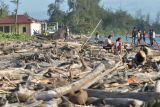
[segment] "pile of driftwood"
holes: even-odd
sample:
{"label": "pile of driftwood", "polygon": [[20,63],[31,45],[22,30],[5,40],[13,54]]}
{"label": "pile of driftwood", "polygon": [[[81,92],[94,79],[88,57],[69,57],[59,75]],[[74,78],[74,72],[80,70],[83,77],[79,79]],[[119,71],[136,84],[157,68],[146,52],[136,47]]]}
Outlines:
{"label": "pile of driftwood", "polygon": [[48,41],[34,40],[36,41],[27,41],[23,42],[15,41],[4,41],[0,43],[0,106],[7,107],[104,107],[159,107],[160,91],[160,80],[159,82],[160,74],[160,68],[159,64],[160,58],[160,50],[154,50],[148,47],[144,46],[140,46],[135,49],[131,51],[126,51],[122,54],[117,54],[109,53],[105,50],[99,45],[91,45],[87,44],[84,46],[77,40],[78,42],[49,41]]}

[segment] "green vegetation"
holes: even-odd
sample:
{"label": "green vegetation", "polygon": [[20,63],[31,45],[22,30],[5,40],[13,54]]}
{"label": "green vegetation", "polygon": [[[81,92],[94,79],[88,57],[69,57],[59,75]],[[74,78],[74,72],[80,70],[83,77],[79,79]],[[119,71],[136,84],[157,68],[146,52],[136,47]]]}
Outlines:
{"label": "green vegetation", "polygon": [[20,41],[30,40],[34,38],[35,37],[28,36],[30,35],[22,34],[10,33],[6,33],[0,32],[0,40],[22,40]]}
{"label": "green vegetation", "polygon": [[[0,32],[0,40],[21,40],[22,41],[34,39],[34,37],[32,37],[26,34],[22,34],[12,33],[6,33]],[[5,16],[9,15],[9,8],[7,4],[5,4],[3,0],[0,0],[0,8],[1,6],[0,11],[0,18],[1,16]],[[14,12],[16,13],[14,13],[16,17],[18,13],[19,4],[19,0],[13,0],[10,2],[14,2],[12,3],[16,4],[16,8]],[[15,25],[16,27],[17,25],[17,20],[16,18]]]}
{"label": "green vegetation", "polygon": [[160,13],[156,15],[158,16],[157,17],[154,22],[151,23],[150,16],[149,14],[145,16],[143,15],[142,14],[141,10],[137,11],[136,14],[137,14],[136,17],[134,17],[129,14],[125,11],[120,9],[115,12],[109,9],[105,9],[100,5],[100,1],[102,0],[68,0],[68,4],[69,10],[66,12],[62,11],[60,8],[61,4],[65,1],[63,0],[55,0],[55,2],[49,5],[48,14],[50,16],[49,20],[50,22],[54,21],[58,21],[61,25],[62,24],[66,25],[70,27],[72,32],[77,34],[81,33],[85,33],[85,34],[92,31],[93,29],[99,21],[101,19],[102,19],[102,23],[101,24],[98,28],[97,31],[101,32],[99,33],[107,34],[111,32],[118,33],[116,34],[121,34],[130,33],[130,32],[133,28],[135,26],[140,29],[144,30],[148,30],[151,28],[155,29],[157,31],[156,32],[160,33]]}

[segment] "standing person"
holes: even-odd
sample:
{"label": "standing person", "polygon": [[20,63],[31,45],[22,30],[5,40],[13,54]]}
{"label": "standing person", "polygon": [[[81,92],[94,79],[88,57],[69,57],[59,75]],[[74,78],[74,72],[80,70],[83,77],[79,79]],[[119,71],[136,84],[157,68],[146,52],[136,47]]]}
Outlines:
{"label": "standing person", "polygon": [[156,44],[158,47],[158,43],[156,41],[156,34],[154,30],[152,28],[153,36],[153,44]]}
{"label": "standing person", "polygon": [[137,32],[135,26],[132,31],[132,44],[133,42],[135,46],[136,44],[136,38]]}
{"label": "standing person", "polygon": [[64,41],[67,41],[69,38],[69,29],[66,25],[66,27],[64,27],[65,32],[64,35]]}
{"label": "standing person", "polygon": [[97,44],[99,41],[99,35],[97,31],[96,33],[96,37],[95,38]]}
{"label": "standing person", "polygon": [[121,52],[119,53],[122,53],[122,38],[119,37],[116,41],[116,49]]}
{"label": "standing person", "polygon": [[137,45],[141,45],[142,35],[141,31],[142,30],[138,29],[137,38]]}
{"label": "standing person", "polygon": [[153,43],[153,32],[151,28],[149,31],[149,34],[150,44],[152,47]]}
{"label": "standing person", "polygon": [[128,37],[129,33],[127,31],[126,36],[126,41],[128,41]]}
{"label": "standing person", "polygon": [[66,29],[66,33],[68,38],[69,38],[69,27],[67,25]]}
{"label": "standing person", "polygon": [[146,36],[147,34],[145,30],[144,30],[142,35],[144,44],[146,44]]}

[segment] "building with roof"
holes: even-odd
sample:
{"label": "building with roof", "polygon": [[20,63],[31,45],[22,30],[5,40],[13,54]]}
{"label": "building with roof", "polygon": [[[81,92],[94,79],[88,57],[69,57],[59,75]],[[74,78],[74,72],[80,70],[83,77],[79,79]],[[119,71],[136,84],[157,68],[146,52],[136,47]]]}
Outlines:
{"label": "building with roof", "polygon": [[[36,33],[41,33],[41,21],[40,21],[29,16],[23,15],[18,15],[17,18],[17,33],[24,33],[30,35],[34,35]],[[4,32],[7,33],[12,32],[16,32],[15,25],[15,16],[13,15],[9,16],[0,17],[0,32]]]}

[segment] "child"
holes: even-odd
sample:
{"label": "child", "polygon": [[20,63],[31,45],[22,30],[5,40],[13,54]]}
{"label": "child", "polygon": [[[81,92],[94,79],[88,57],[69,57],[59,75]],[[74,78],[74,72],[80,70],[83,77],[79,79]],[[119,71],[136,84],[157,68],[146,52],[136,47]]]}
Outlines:
{"label": "child", "polygon": [[119,37],[116,41],[116,49],[121,52],[120,53],[122,52],[122,38]]}

